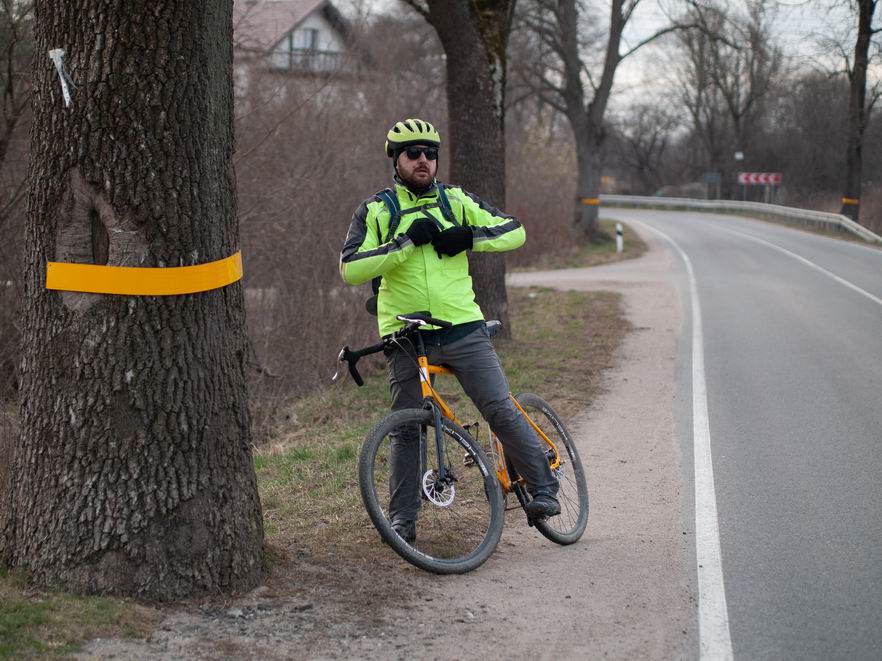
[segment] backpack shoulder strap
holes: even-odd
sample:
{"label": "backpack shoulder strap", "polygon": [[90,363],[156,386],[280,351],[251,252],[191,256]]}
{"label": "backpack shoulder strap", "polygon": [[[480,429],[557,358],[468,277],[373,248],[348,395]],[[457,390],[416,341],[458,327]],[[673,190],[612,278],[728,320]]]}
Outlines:
{"label": "backpack shoulder strap", "polygon": [[448,222],[450,222],[455,225],[459,225],[460,224],[455,215],[452,209],[443,183],[437,181],[436,185],[438,193],[438,204],[442,214]]}
{"label": "backpack shoulder strap", "polygon": [[390,216],[388,230],[384,238],[382,238],[381,243],[386,243],[392,237],[393,237],[399,223],[401,216],[401,209],[395,192],[387,188],[375,194],[386,206]]}

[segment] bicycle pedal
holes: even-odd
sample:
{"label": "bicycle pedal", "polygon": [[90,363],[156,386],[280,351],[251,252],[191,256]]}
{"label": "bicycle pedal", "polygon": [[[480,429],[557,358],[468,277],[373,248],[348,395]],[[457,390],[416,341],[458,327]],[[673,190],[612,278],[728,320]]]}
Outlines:
{"label": "bicycle pedal", "polygon": [[544,522],[548,520],[548,516],[543,514],[539,514],[529,515],[528,513],[527,517],[529,525],[533,527],[536,522]]}
{"label": "bicycle pedal", "polygon": [[463,457],[463,466],[470,467],[476,465],[475,459],[469,454],[465,453]]}

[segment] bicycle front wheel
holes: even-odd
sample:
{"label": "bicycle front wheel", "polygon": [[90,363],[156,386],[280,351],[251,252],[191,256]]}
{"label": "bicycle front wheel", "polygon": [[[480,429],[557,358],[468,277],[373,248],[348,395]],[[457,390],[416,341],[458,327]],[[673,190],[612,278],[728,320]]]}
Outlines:
{"label": "bicycle front wheel", "polygon": [[[492,465],[483,451],[462,427],[446,418],[442,419],[440,442],[436,440],[434,416],[430,410],[408,409],[389,414],[369,435],[362,448],[359,463],[359,476],[362,499],[371,519],[384,541],[407,561],[425,570],[440,574],[464,573],[479,567],[494,551],[500,538],[504,519],[504,501]],[[393,519],[399,525],[404,520],[415,525],[393,530]]]}
{"label": "bicycle front wheel", "polygon": [[561,514],[547,519],[536,521],[535,525],[541,534],[550,540],[563,545],[575,543],[582,535],[587,525],[589,509],[589,501],[586,476],[577,450],[570,434],[560,417],[545,400],[534,394],[526,393],[517,396],[518,402],[543,432],[558,448],[561,458],[561,465],[553,471],[559,482],[558,498],[561,505]]}

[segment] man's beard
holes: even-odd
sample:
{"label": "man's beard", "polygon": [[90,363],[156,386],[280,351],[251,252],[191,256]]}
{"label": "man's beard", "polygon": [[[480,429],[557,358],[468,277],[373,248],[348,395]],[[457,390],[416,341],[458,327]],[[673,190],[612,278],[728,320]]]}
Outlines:
{"label": "man's beard", "polygon": [[406,176],[399,171],[398,170],[398,175],[402,182],[412,191],[417,193],[422,192],[431,187],[434,182],[434,177],[429,176],[428,180],[424,183],[411,177]]}

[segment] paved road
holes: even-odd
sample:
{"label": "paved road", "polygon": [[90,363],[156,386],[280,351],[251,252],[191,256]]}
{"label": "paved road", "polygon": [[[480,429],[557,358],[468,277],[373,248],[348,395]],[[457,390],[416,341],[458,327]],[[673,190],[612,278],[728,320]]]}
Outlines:
{"label": "paved road", "polygon": [[[701,313],[709,428],[731,646],[735,659],[882,659],[882,251],[757,221],[715,215],[639,210],[610,210],[611,217],[640,222],[669,236],[691,261]],[[692,375],[688,369],[677,370],[683,411],[678,429],[687,448],[692,442]],[[691,344],[687,335],[679,352],[681,363],[690,364]],[[684,300],[689,301],[688,279],[681,259]]]}

